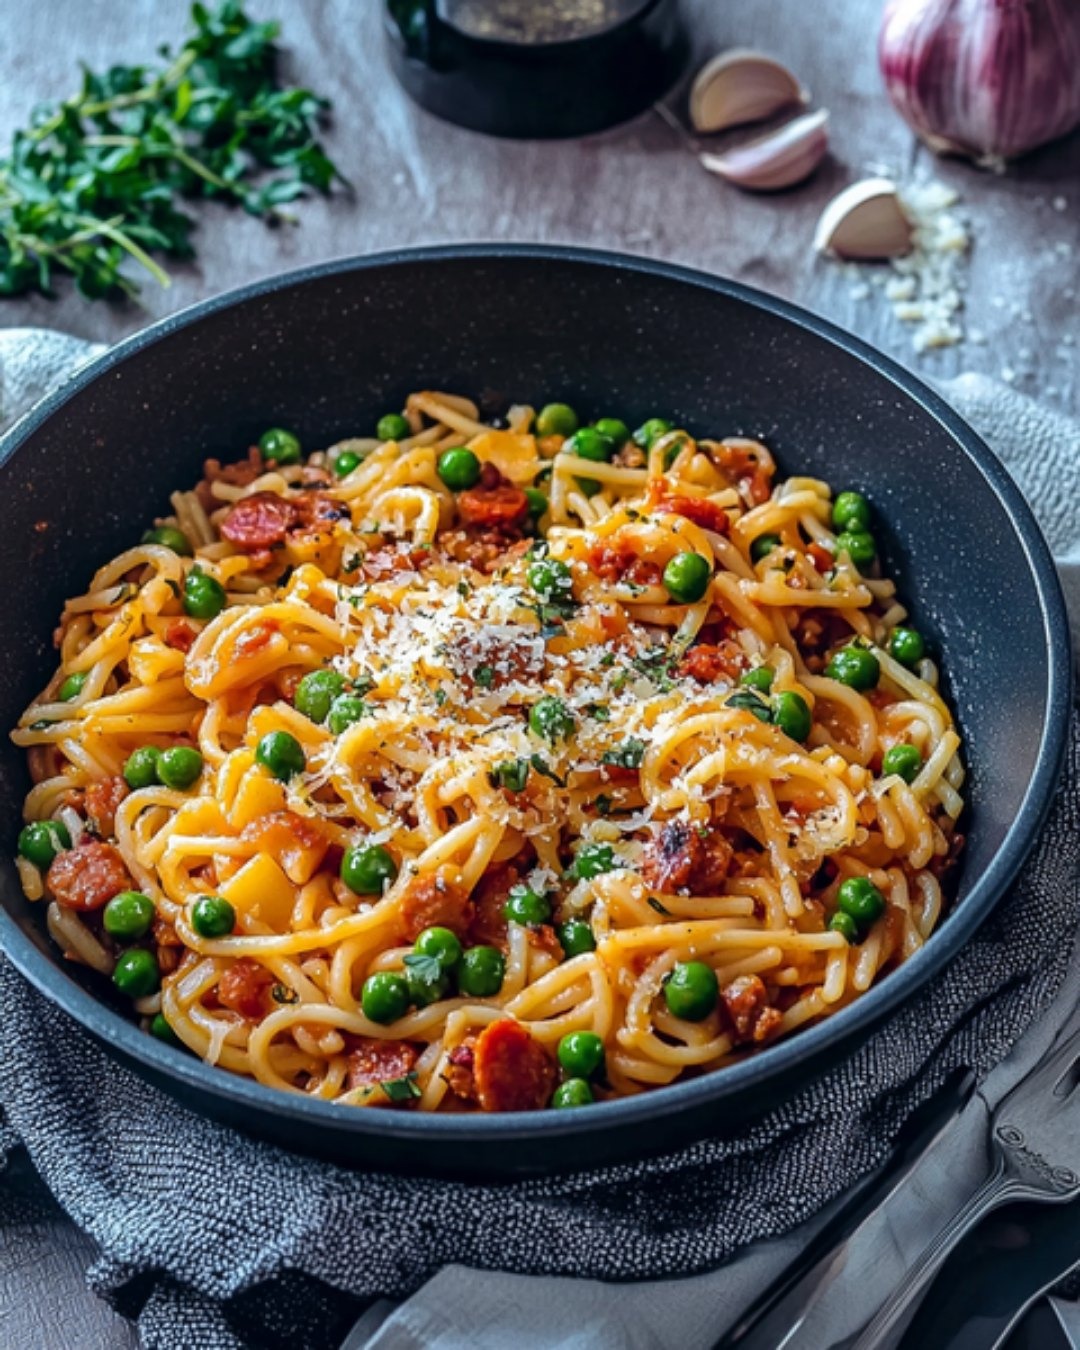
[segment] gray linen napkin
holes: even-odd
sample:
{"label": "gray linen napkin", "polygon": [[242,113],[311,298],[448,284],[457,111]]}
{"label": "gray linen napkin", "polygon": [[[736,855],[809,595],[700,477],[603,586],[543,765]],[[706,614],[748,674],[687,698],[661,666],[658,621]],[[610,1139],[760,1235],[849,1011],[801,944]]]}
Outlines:
{"label": "gray linen napkin", "polygon": [[[290,1155],[196,1117],[122,1068],[0,960],[0,1150],[19,1140],[66,1211],[102,1248],[90,1284],[138,1323],[149,1350],[248,1346],[337,1347],[352,1322],[349,1347],[596,1347],[707,1346],[804,1240],[823,1209],[884,1156],[903,1119],[960,1064],[985,1076],[985,1100],[993,1100],[1035,1062],[1080,991],[1080,975],[1066,978],[1080,911],[1080,735],[1074,727],[1065,778],[1042,842],[1013,892],[943,976],[850,1060],[748,1129],[642,1164],[619,1165],[569,1177],[482,1186],[353,1173]],[[998,449],[1042,515],[1058,553],[1080,560],[1080,523],[1067,518],[1080,470],[1077,428],[990,382],[968,375],[945,391]],[[872,1249],[877,1288],[910,1257],[911,1232],[925,1233],[980,1170],[987,1106],[980,1096],[880,1224]],[[0,333],[0,409],[10,418],[26,383],[24,335]],[[852,1278],[822,1303],[831,1337],[852,1322],[869,1281]],[[50,381],[66,375],[74,355],[69,345],[53,364]],[[34,359],[37,382],[50,344],[35,334]],[[1053,1004],[1005,1063],[990,1071]],[[1027,450],[1014,459],[1020,428]]]}

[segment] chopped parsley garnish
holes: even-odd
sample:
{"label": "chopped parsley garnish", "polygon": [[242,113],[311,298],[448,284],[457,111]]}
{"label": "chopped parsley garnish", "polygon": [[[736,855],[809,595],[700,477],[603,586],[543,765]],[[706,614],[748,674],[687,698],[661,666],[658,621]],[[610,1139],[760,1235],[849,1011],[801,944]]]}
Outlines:
{"label": "chopped parsley garnish", "polygon": [[613,804],[613,800],[608,794],[600,794],[595,800],[595,809],[599,815],[605,817],[610,814]]}
{"label": "chopped parsley garnish", "polygon": [[530,761],[525,757],[501,762],[494,766],[490,776],[493,786],[501,787],[509,791],[518,793],[523,791],[526,785],[530,767]]}
{"label": "chopped parsley garnish", "polygon": [[644,742],[636,738],[631,737],[616,747],[603,753],[601,757],[602,764],[615,766],[630,769],[636,769],[640,767],[647,747]]}
{"label": "chopped parsley garnish", "polygon": [[441,686],[434,691],[434,699],[437,706],[441,707],[446,703],[448,696],[447,690]]}
{"label": "chopped parsley garnish", "polygon": [[495,680],[495,672],[492,666],[484,664],[475,668],[472,674],[474,683],[479,687],[485,689],[490,689],[494,686]]}
{"label": "chopped parsley garnish", "polygon": [[359,570],[363,561],[363,555],[357,552],[350,555],[344,560],[343,567],[344,572],[348,573]]}
{"label": "chopped parsley garnish", "polygon": [[585,709],[587,715],[597,721],[606,722],[610,720],[611,713],[607,705],[596,703],[589,703]]}
{"label": "chopped parsley garnish", "polygon": [[415,1071],[411,1071],[405,1075],[396,1079],[381,1081],[380,1086],[388,1099],[394,1103],[400,1103],[418,1099],[422,1096]]}
{"label": "chopped parsley garnish", "polygon": [[443,973],[442,967],[437,957],[420,953],[410,952],[403,959],[404,966],[422,983],[436,984]]}
{"label": "chopped parsley garnish", "polygon": [[670,917],[671,911],[663,905],[661,901],[656,897],[650,896],[647,902],[651,908],[661,915]]}
{"label": "chopped parsley garnish", "polygon": [[737,709],[747,711],[763,722],[770,722],[772,718],[772,712],[769,704],[756,693],[748,689],[736,691],[725,700],[726,706]]}
{"label": "chopped parsley garnish", "polygon": [[471,594],[471,588],[468,582],[464,580],[458,582],[456,587],[457,593],[461,598],[468,598]]}
{"label": "chopped parsley garnish", "polygon": [[299,994],[295,991],[282,983],[277,983],[273,985],[271,992],[273,1000],[278,1004],[289,1005],[299,1002]]}
{"label": "chopped parsley garnish", "polygon": [[40,719],[30,724],[30,729],[34,731],[43,731],[55,725],[53,721],[46,719]]}

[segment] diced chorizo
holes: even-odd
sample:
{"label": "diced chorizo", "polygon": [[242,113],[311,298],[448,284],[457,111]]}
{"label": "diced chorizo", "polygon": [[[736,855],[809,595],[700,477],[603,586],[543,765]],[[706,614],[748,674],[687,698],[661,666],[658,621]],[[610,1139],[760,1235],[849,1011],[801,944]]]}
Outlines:
{"label": "diced chorizo", "polygon": [[825,573],[831,570],[835,565],[835,556],[825,548],[815,542],[808,545],[806,552],[812,564],[818,572]]}
{"label": "diced chorizo", "polygon": [[446,927],[461,937],[468,931],[473,912],[473,903],[468,894],[462,887],[438,875],[417,877],[406,889],[401,899],[400,911],[404,934],[410,941],[414,941],[424,929],[433,926]]}
{"label": "diced chorizo", "polygon": [[701,683],[713,683],[720,679],[735,682],[747,665],[747,659],[743,650],[736,642],[725,639],[718,644],[698,643],[685,654],[677,669],[677,673]]}
{"label": "diced chorizo", "polygon": [[46,883],[57,903],[62,907],[84,912],[98,910],[120,892],[131,887],[131,879],[120,853],[113,845],[92,840],[58,854],[48,869]]}
{"label": "diced chorizo", "polygon": [[508,535],[519,534],[527,522],[529,513],[528,498],[523,490],[508,483],[489,489],[478,487],[461,492],[457,497],[457,507],[460,520],[465,527],[475,527],[486,530],[495,530]]}
{"label": "diced chorizo", "polygon": [[365,578],[371,581],[380,581],[404,574],[420,572],[432,560],[434,551],[429,548],[414,548],[401,544],[391,544],[370,551],[364,556],[361,567]]}
{"label": "diced chorizo", "polygon": [[298,513],[298,525],[302,530],[310,532],[322,529],[349,516],[349,509],[347,505],[327,492],[313,489],[299,492],[291,500]]}
{"label": "diced chorizo", "polygon": [[256,553],[283,545],[289,530],[297,525],[300,519],[298,507],[293,501],[272,492],[266,491],[255,493],[236,502],[222,520],[219,528],[221,536],[243,552]]}
{"label": "diced chorizo", "polygon": [[740,445],[729,445],[719,444],[712,451],[714,460],[729,476],[741,492],[754,506],[765,502],[771,494],[771,472],[759,459],[751,447]]}
{"label": "diced chorizo", "polygon": [[553,1061],[544,1049],[518,1021],[505,1017],[490,1024],[477,1036],[473,1067],[478,1101],[483,1111],[494,1112],[538,1110],[547,1105],[555,1086],[557,1075]]}
{"label": "diced chorizo", "polygon": [[529,945],[539,951],[545,952],[561,962],[565,955],[562,945],[553,926],[549,924],[540,924],[535,926],[531,925],[526,928],[526,935]]}
{"label": "diced chorizo", "polygon": [[474,1051],[475,1037],[470,1037],[447,1053],[447,1067],[443,1076],[451,1092],[462,1101],[476,1103],[476,1088],[474,1071],[475,1055]]}
{"label": "diced chorizo", "polygon": [[721,834],[704,830],[685,821],[677,820],[666,823],[646,848],[640,873],[647,884],[665,892],[684,892],[692,894],[711,894],[720,889],[729,871],[733,855],[733,848]]}
{"label": "diced chorizo", "polygon": [[223,974],[217,985],[217,998],[221,1005],[238,1013],[246,1019],[259,1020],[269,1011],[269,990],[274,981],[274,975],[254,959],[241,956]]}
{"label": "diced chorizo", "polygon": [[224,466],[216,459],[207,459],[204,464],[204,479],[197,484],[195,491],[200,503],[208,513],[220,504],[220,500],[213,494],[212,485],[217,481],[233,486],[247,487],[264,472],[264,464],[261,452],[257,446],[251,446],[245,460]]}
{"label": "diced chorizo", "polygon": [[115,775],[91,784],[86,790],[84,803],[87,820],[96,834],[110,838],[115,833],[115,815],[118,808],[128,793],[129,789],[123,776]]}
{"label": "diced chorizo", "polygon": [[590,568],[601,579],[634,587],[648,588],[659,584],[662,578],[662,570],[657,564],[642,558],[630,546],[617,544],[599,543],[592,547],[588,556]]}
{"label": "diced chorizo", "polygon": [[715,533],[727,535],[730,525],[729,518],[725,510],[707,498],[693,497],[681,494],[662,494],[655,503],[654,510],[658,512],[676,514],[702,527]]}
{"label": "diced chorizo", "polygon": [[395,1039],[384,1039],[373,1037],[358,1036],[350,1038],[350,1048],[347,1055],[347,1089],[375,1085],[403,1078],[414,1069],[418,1056],[416,1048],[407,1042]]}
{"label": "diced chorizo", "polygon": [[185,653],[189,651],[197,636],[197,630],[185,620],[179,619],[170,622],[164,631],[163,640],[166,646]]}
{"label": "diced chorizo", "polygon": [[720,997],[733,1031],[734,1039],[739,1042],[762,1043],[775,1034],[783,1017],[779,1010],[769,1005],[767,989],[759,976],[751,974],[738,977],[720,990]]}

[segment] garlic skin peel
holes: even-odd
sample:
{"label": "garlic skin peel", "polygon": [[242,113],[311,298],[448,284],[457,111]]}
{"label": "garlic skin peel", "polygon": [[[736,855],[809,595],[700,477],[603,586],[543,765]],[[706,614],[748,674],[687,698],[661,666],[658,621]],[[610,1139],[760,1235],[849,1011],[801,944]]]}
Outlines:
{"label": "garlic skin peel", "polygon": [[991,166],[1015,158],[1080,126],[1080,2],[1074,0],[898,0],[888,0],[879,36],[879,63],[890,100],[915,132],[936,152],[964,155]]}

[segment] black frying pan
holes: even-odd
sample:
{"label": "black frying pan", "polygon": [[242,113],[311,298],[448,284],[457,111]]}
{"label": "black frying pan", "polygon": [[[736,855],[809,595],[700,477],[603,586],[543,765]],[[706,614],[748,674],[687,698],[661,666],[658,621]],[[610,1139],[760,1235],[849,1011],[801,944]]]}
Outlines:
{"label": "black frying pan", "polygon": [[476,1117],[353,1110],[268,1090],[143,1035],[113,1001],[107,983],[64,962],[44,934],[41,909],[24,902],[11,863],[27,779],[22,753],[4,746],[0,816],[6,823],[0,883],[0,943],[27,977],[120,1056],[193,1108],[293,1147],[345,1162],[493,1176],[579,1166],[665,1148],[739,1123],[831,1065],[907,1002],[969,938],[1017,873],[1050,803],[1064,750],[1071,684],[1068,628],[1052,560],[1020,494],[982,442],[930,390],[869,348],[801,311],[735,284],[669,266],[578,250],[481,246],[422,250],[328,264],[263,282],[192,308],[120,344],[10,431],[0,451],[5,638],[0,684],[0,726],[9,728],[55,667],[49,637],[66,596],[82,591],[93,570],[135,540],[173,488],[194,483],[205,457],[238,458],[268,424],[294,426],[309,447],[370,430],[377,416],[423,386],[470,393],[495,412],[511,401],[566,400],[591,415],[667,416],[696,433],[761,436],[778,454],[782,469],[865,491],[877,509],[884,560],[944,661],[948,695],[958,713],[970,768],[968,838],[957,903],[926,949],[849,1008],[735,1067],[664,1090],[583,1111]]}

